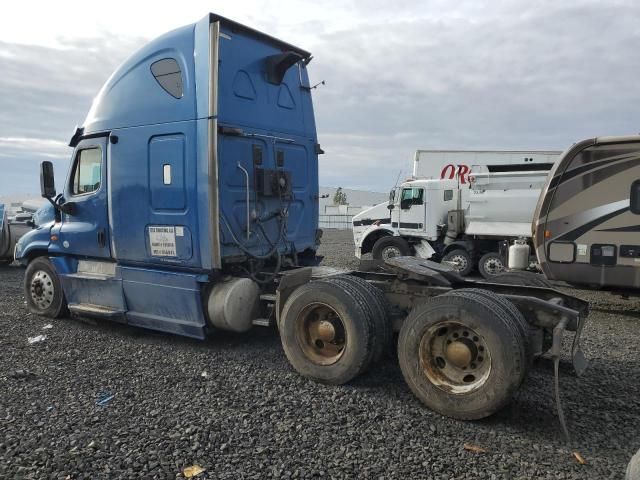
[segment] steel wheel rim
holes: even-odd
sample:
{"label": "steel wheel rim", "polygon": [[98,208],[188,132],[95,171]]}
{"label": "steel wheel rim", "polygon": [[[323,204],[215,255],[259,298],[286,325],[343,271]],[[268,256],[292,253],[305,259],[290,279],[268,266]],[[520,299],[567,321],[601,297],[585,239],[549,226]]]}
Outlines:
{"label": "steel wheel rim", "polygon": [[499,258],[493,257],[494,258],[489,258],[485,260],[483,267],[486,273],[490,275],[496,275],[504,270],[504,264]]}
{"label": "steel wheel rim", "polygon": [[392,258],[402,256],[402,253],[398,247],[394,246],[388,246],[383,249],[382,254],[382,258],[386,260]]}
{"label": "steel wheel rim", "polygon": [[447,261],[452,264],[453,264],[453,268],[457,271],[462,271],[466,269],[468,263],[466,257],[462,255],[454,255]]}
{"label": "steel wheel rim", "polygon": [[420,365],[425,376],[435,386],[448,393],[457,394],[468,394],[482,387],[486,382],[491,372],[491,355],[485,339],[474,330],[458,322],[444,321],[436,324],[427,329],[423,335],[419,347],[419,353]]}
{"label": "steel wheel rim", "polygon": [[299,314],[296,323],[296,339],[304,355],[315,364],[324,366],[336,363],[343,356],[347,342],[347,335],[345,326],[337,312],[329,305],[319,302],[315,302],[306,306]]}
{"label": "steel wheel rim", "polygon": [[47,272],[39,269],[32,277],[30,285],[30,291],[31,299],[38,308],[45,310],[53,303],[55,291],[53,280]]}

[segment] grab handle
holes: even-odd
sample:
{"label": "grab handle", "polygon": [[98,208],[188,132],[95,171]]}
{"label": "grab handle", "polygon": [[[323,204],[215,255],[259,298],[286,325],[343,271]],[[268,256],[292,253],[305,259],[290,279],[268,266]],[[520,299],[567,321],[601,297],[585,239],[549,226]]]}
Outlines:
{"label": "grab handle", "polygon": [[249,174],[247,170],[242,166],[240,162],[238,162],[237,165],[238,168],[241,169],[245,176],[246,188],[246,237],[249,241],[251,232],[250,231],[250,193],[249,178]]}

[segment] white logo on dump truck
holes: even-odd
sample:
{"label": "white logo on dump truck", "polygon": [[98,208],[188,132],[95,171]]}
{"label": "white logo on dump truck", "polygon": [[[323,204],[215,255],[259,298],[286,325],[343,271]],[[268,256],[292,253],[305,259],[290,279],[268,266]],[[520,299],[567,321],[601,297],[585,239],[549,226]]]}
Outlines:
{"label": "white logo on dump truck", "polygon": [[153,256],[176,257],[176,243],[175,226],[149,226],[148,228],[151,251],[151,255]]}

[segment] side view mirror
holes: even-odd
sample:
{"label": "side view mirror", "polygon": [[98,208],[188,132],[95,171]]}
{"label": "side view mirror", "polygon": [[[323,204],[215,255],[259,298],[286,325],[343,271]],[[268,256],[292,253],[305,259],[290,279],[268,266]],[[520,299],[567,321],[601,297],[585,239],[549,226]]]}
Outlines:
{"label": "side view mirror", "polygon": [[41,164],[40,175],[40,179],[41,193],[42,197],[49,199],[54,198],[56,195],[55,183],[53,166],[52,162],[48,161],[43,161]]}
{"label": "side view mirror", "polygon": [[395,207],[396,206],[392,203],[387,206],[387,207],[390,211],[394,209]]}

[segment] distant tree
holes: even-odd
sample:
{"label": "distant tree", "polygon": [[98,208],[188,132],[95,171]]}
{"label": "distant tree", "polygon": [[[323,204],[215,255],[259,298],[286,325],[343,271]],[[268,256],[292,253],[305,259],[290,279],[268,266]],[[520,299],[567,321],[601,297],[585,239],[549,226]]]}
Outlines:
{"label": "distant tree", "polygon": [[342,187],[338,187],[333,197],[333,204],[336,205],[347,205],[348,203],[347,197],[346,193],[342,190]]}

